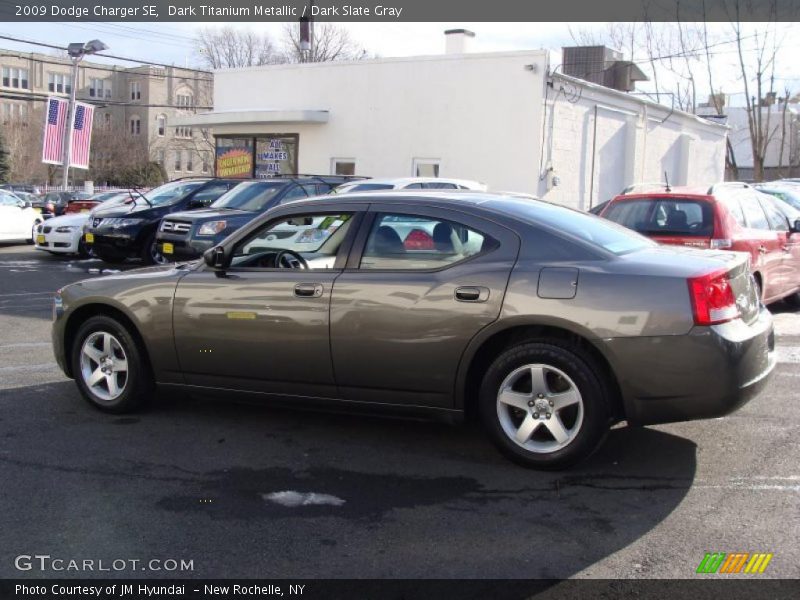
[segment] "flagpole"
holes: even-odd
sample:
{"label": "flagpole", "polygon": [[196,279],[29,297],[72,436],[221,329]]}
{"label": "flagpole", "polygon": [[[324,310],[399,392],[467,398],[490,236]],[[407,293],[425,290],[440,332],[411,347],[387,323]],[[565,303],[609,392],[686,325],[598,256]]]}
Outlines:
{"label": "flagpole", "polygon": [[79,64],[84,54],[78,56],[72,57],[73,69],[71,90],[66,125],[66,133],[64,137],[65,143],[63,153],[64,162],[63,163],[63,186],[65,192],[68,188],[69,168],[71,161],[71,155],[73,131],[73,123],[75,111],[76,95],[78,84],[79,68]]}

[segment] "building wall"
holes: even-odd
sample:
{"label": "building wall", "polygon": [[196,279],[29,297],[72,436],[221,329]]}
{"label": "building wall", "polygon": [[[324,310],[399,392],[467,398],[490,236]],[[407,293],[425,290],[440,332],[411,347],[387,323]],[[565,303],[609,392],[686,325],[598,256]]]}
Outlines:
{"label": "building wall", "polygon": [[[641,182],[663,182],[666,172],[671,183],[676,185],[714,183],[723,179],[726,127],[643,100],[633,96],[591,84],[582,84],[573,79],[554,76],[545,120],[543,166],[538,192],[541,197],[565,205],[586,210],[617,195],[628,185]],[[548,172],[558,178],[558,185],[552,186]]]}
{"label": "building wall", "polygon": [[[800,165],[800,118],[798,114],[798,106],[790,104],[783,115],[783,105],[776,105],[761,108],[762,114],[762,126],[769,139],[765,156],[765,176],[780,165],[786,170],[790,167],[797,169]],[[752,178],[753,166],[753,158],[747,112],[746,107],[728,107],[725,111],[730,129],[730,137],[737,165],[740,169],[740,178]],[[766,128],[768,119],[770,128]],[[783,150],[781,157],[781,146]]]}
{"label": "building wall", "polygon": [[[213,89],[212,76],[174,67],[166,68],[151,66],[127,67],[94,63],[85,59],[80,66],[77,82],[73,82],[78,100],[96,104],[94,130],[107,126],[133,144],[141,143],[151,160],[159,160],[163,152],[163,164],[169,178],[203,174],[203,155],[209,165],[213,155],[213,138],[208,131],[192,129],[190,138],[178,136],[175,128],[169,125],[178,117],[209,109],[213,103]],[[27,140],[27,146],[41,147],[43,108],[48,95],[68,97],[68,92],[49,91],[49,73],[71,76],[72,68],[69,60],[42,54],[0,50],[0,67],[25,68],[30,73],[27,89],[0,85],[0,126],[17,128],[15,138],[19,138],[21,133]],[[111,88],[111,96],[90,94],[92,79],[99,79]],[[42,183],[49,170],[42,164],[40,169],[31,170],[37,183]],[[194,97],[194,106],[182,107],[177,105],[178,94]],[[167,126],[163,136],[158,134],[158,115],[166,116]],[[138,81],[141,91],[140,99],[132,99],[130,85]],[[140,131],[138,135],[131,132],[130,122],[135,117],[140,118]],[[182,169],[175,170],[175,154],[179,149],[182,153]],[[72,172],[77,182],[81,181],[88,173],[75,168]],[[186,169],[190,152],[193,158],[191,172]],[[93,151],[102,151],[101,144],[93,144]],[[91,164],[96,165],[101,158],[93,155]],[[29,160],[39,160],[34,151]],[[60,174],[53,180],[60,182]],[[120,163],[119,168],[128,166]]]}
{"label": "building wall", "polygon": [[[329,173],[333,157],[356,158],[356,173],[379,177],[411,176],[414,158],[441,159],[440,175],[480,180],[497,189],[534,189],[536,184],[545,52],[537,51],[500,54],[445,56],[339,63],[328,63],[263,67],[215,72],[215,111],[258,109],[303,109],[331,111],[328,124],[266,124],[215,128],[215,134],[299,133],[299,171],[313,173]],[[526,69],[526,65],[535,65],[536,71]]]}

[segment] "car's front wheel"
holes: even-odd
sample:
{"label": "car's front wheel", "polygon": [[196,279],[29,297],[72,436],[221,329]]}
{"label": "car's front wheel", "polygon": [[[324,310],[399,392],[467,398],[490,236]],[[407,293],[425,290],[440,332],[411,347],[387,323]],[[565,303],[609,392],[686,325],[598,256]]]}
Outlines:
{"label": "car's front wheel", "polygon": [[79,328],[71,350],[72,371],[77,384],[85,399],[101,410],[116,413],[130,412],[143,406],[152,395],[154,387],[153,378],[142,351],[129,331],[117,320],[107,316],[101,315],[90,318]]}
{"label": "car's front wheel", "polygon": [[486,372],[480,391],[480,411],[483,422],[493,442],[506,456],[523,465],[541,469],[559,469],[567,467],[587,457],[599,446],[609,427],[609,401],[607,389],[597,372],[591,358],[580,350],[549,340],[536,340],[513,346],[499,355]]}
{"label": "car's front wheel", "polygon": [[159,265],[168,264],[169,260],[163,255],[159,249],[155,234],[152,234],[147,240],[144,245],[141,254],[141,258],[144,264],[151,265]]}

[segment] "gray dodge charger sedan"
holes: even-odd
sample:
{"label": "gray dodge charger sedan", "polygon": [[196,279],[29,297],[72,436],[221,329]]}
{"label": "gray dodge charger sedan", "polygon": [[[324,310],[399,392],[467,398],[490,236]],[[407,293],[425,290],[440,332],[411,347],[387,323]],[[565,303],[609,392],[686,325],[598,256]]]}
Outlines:
{"label": "gray dodge charger sedan", "polygon": [[745,254],[661,247],[635,233],[597,217],[539,201],[485,193],[425,192],[406,195],[379,193],[343,195],[285,204],[260,216],[194,263],[143,269],[71,284],[55,295],[53,342],[57,362],[93,406],[116,413],[137,409],[153,395],[155,386],[326,407],[382,409],[453,417],[478,415],[496,446],[511,459],[536,468],[563,468],[592,453],[612,425],[621,421],[642,425],[722,416],[735,410],[763,388],[775,364],[772,318],[759,303]]}

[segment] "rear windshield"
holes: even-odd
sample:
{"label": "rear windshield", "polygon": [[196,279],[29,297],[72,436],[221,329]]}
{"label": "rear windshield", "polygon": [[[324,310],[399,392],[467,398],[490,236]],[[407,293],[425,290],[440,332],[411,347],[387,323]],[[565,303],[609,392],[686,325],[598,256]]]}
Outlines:
{"label": "rear windshield", "polygon": [[207,180],[178,180],[160,186],[144,194],[135,193],[133,197],[137,200],[144,196],[154,206],[161,205],[165,205],[177,202],[197,188],[207,183]]}
{"label": "rear windshield", "polygon": [[285,181],[278,182],[253,182],[240,184],[223,195],[211,205],[214,208],[225,208],[238,209],[248,211],[259,212],[264,210],[276,195],[280,191],[287,185]]}
{"label": "rear windshield", "polygon": [[387,190],[394,189],[394,185],[390,184],[372,183],[364,183],[362,184],[358,184],[345,190],[348,192],[372,191],[379,190]]}
{"label": "rear windshield", "polygon": [[798,192],[793,190],[757,188],[763,192],[771,195],[796,209],[800,210],[800,192]]}
{"label": "rear windshield", "polygon": [[713,205],[698,199],[679,198],[645,198],[612,202],[603,216],[608,219],[645,235],[654,236],[711,237],[713,233],[714,218]]}

